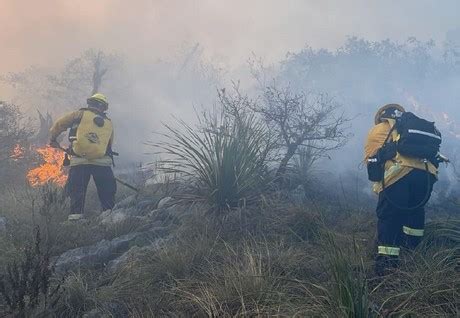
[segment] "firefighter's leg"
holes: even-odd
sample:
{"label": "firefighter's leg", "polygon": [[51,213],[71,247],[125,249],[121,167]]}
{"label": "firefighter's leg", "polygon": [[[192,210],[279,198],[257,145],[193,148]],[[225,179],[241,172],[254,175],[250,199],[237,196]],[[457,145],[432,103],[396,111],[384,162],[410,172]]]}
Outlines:
{"label": "firefighter's leg", "polygon": [[424,208],[422,207],[412,212],[406,219],[402,226],[402,228],[404,235],[403,246],[409,249],[414,249],[419,244],[422,239],[424,234],[425,214]]}
{"label": "firefighter's leg", "polygon": [[401,232],[400,234],[401,223],[398,217],[394,216],[389,218],[378,219],[378,239],[377,254],[375,260],[375,271],[377,275],[384,275],[386,270],[390,268],[394,268],[398,266],[399,262],[400,246],[400,242]]}
{"label": "firefighter's leg", "polygon": [[117,188],[116,181],[111,167],[105,166],[93,166],[92,173],[96,186],[102,210],[107,210],[113,208],[115,203],[115,196]]}
{"label": "firefighter's leg", "polygon": [[408,205],[408,195],[409,191],[406,182],[404,178],[392,185],[380,193],[376,211],[378,218],[378,243],[375,267],[375,271],[377,275],[384,275],[387,269],[397,267],[399,263],[400,248],[403,236],[402,230],[403,216],[403,212],[399,207]]}
{"label": "firefighter's leg", "polygon": [[87,188],[90,178],[90,171],[88,165],[79,165],[70,167],[68,182],[66,186],[66,190],[71,199],[70,208],[71,214],[83,214],[84,210],[85,200]]}
{"label": "firefighter's leg", "polygon": [[414,249],[420,242],[424,235],[425,215],[424,207],[431,195],[435,178],[425,171],[419,170],[415,170],[411,173],[410,188],[410,197],[409,202],[411,207],[416,207],[408,212],[404,222],[402,230],[404,234],[404,246],[410,249]]}

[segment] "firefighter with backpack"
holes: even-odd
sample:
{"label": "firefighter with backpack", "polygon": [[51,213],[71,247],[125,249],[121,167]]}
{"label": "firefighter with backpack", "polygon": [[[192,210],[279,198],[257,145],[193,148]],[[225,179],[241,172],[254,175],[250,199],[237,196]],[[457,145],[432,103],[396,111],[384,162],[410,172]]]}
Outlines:
{"label": "firefighter with backpack", "polygon": [[375,261],[375,271],[377,275],[384,275],[387,270],[398,266],[399,261],[400,247],[414,249],[421,240],[424,234],[425,212],[424,208],[430,197],[434,184],[437,179],[439,162],[442,162],[439,152],[441,141],[441,135],[433,123],[420,118],[409,112],[397,104],[388,104],[379,109],[375,117],[375,125],[369,132],[365,146],[365,159],[367,166],[369,180],[374,182],[373,190],[379,195],[376,211],[378,220],[377,229],[377,253]]}
{"label": "firefighter with backpack", "polygon": [[111,167],[113,163],[113,157],[112,146],[114,133],[111,120],[107,117],[106,112],[108,109],[108,102],[106,97],[98,92],[87,99],[87,107],[67,114],[56,121],[50,130],[50,146],[56,148],[62,149],[56,138],[62,133],[69,129],[69,135],[70,147],[67,152],[70,154],[70,168],[68,181],[65,189],[70,197],[70,210],[69,220],[76,220],[84,218],[84,208],[86,193],[89,181],[92,176],[95,183],[102,210],[112,209],[114,205],[116,189],[116,181]]}

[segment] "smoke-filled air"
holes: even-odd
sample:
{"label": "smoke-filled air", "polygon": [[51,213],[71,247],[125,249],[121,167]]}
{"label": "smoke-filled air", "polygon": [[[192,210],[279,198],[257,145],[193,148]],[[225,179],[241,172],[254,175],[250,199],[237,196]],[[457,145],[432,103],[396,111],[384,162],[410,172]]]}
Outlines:
{"label": "smoke-filled air", "polygon": [[460,2],[452,0],[363,1],[263,0],[246,1],[176,0],[81,0],[1,0],[0,5],[0,257],[0,317],[361,317],[460,317]]}

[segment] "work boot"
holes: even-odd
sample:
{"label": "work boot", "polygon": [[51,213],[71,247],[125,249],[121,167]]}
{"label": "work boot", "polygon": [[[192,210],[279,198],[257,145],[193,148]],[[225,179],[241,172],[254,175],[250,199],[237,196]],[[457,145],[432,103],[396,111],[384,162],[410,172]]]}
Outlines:
{"label": "work boot", "polygon": [[68,221],[78,221],[84,219],[84,215],[82,214],[70,214],[68,217]]}
{"label": "work boot", "polygon": [[384,276],[389,274],[393,272],[398,267],[399,263],[399,258],[394,256],[381,255],[377,255],[376,259],[375,260],[375,264],[374,271],[377,276]]}

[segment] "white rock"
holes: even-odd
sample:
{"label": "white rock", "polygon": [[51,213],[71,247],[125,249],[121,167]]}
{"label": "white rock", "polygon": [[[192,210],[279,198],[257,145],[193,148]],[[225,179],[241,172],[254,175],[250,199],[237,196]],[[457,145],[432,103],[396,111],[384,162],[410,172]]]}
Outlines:
{"label": "white rock", "polygon": [[124,209],[119,209],[117,210],[109,210],[102,212],[100,216],[101,220],[101,224],[105,225],[109,225],[119,223],[127,219],[128,215],[126,214]]}

